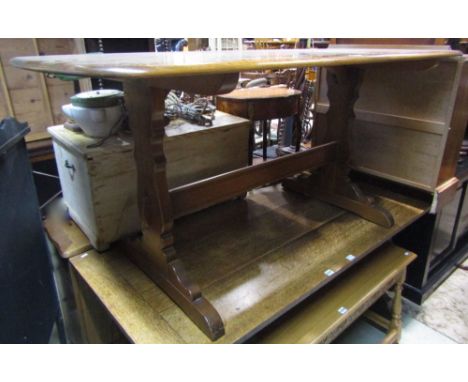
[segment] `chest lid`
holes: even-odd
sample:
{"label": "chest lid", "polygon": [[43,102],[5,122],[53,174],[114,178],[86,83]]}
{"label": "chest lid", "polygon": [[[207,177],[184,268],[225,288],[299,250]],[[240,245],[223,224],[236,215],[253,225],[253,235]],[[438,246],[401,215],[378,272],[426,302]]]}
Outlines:
{"label": "chest lid", "polygon": [[[55,142],[78,155],[83,156],[89,159],[92,158],[96,159],[100,156],[107,155],[113,153],[120,153],[129,151],[133,151],[133,138],[131,134],[123,131],[106,139],[102,144],[96,147],[90,147],[100,142],[101,138],[94,138],[87,136],[81,132],[74,132],[63,127],[63,125],[48,127],[48,131],[52,136]],[[177,119],[170,122],[165,129],[165,140],[169,141],[177,139],[182,136],[187,136],[197,134],[211,134],[216,131],[222,131],[228,129],[241,127],[248,129],[249,125],[249,121],[245,119],[222,112],[216,110],[213,125],[209,127],[197,125],[181,119]],[[206,139],[210,139],[207,135]]]}

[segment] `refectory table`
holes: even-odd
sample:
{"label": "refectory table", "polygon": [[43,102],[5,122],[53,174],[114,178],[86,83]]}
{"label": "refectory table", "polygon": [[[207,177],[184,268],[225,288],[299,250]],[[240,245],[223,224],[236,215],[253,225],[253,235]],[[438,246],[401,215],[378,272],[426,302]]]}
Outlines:
{"label": "refectory table", "polygon": [[[128,252],[134,260],[184,311],[199,328],[214,341],[224,334],[225,328],[219,313],[203,295],[197,284],[191,280],[174,248],[173,229],[174,219],[187,215],[241,195],[254,188],[282,180],[294,175],[321,168],[317,177],[307,176],[286,180],[282,185],[287,189],[320,199],[356,214],[384,228],[390,228],[395,223],[391,213],[362,192],[348,177],[348,125],[353,116],[353,106],[358,97],[359,87],[367,66],[392,63],[396,65],[433,65],[437,60],[461,54],[450,50],[365,49],[306,49],[297,50],[149,53],[108,54],[25,57],[14,58],[11,64],[20,68],[60,75],[107,78],[123,82],[130,124],[134,136],[138,183],[138,198],[143,235],[126,241]],[[167,94],[172,88],[193,93],[215,95],[229,92],[236,88],[240,71],[307,67],[327,67],[328,95],[330,104],[327,116],[328,131],[325,143],[304,151],[169,190],[166,177],[166,165],[163,147],[164,129],[167,122],[164,116],[164,102]]]}

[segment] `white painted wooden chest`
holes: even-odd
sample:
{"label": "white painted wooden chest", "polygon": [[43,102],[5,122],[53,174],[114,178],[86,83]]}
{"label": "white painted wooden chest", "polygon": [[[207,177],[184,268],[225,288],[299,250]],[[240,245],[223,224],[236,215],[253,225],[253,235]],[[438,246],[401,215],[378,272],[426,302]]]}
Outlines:
{"label": "white painted wooden chest", "polygon": [[[103,251],[113,242],[140,229],[136,195],[136,172],[133,155],[133,141],[130,134],[121,133],[108,139],[102,146],[94,148],[87,147],[99,140],[70,131],[59,125],[47,129],[53,138],[54,149],[64,200],[69,209],[70,215],[88,237],[95,248]],[[246,166],[248,162],[248,153],[249,121],[241,118],[218,111],[212,127],[198,126],[180,119],[172,121],[166,128],[166,136],[164,145],[167,162],[167,172],[169,188],[175,187]]]}

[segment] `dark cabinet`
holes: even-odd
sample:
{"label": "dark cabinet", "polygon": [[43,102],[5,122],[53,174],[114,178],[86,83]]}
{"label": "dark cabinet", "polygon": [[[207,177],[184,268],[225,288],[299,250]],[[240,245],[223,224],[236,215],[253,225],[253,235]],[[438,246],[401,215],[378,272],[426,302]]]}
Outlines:
{"label": "dark cabinet", "polygon": [[46,242],[39,211],[39,207],[25,143],[23,137],[29,130],[26,124],[21,124],[11,118],[0,121],[0,254],[0,343],[48,343],[54,322],[58,315],[58,302]]}
{"label": "dark cabinet", "polygon": [[394,238],[394,242],[418,254],[418,258],[408,269],[404,295],[415,303],[420,304],[454,271],[455,265],[461,262],[467,257],[468,241],[468,201],[467,188],[468,180],[461,183],[453,199],[436,214],[428,214],[411,225]]}

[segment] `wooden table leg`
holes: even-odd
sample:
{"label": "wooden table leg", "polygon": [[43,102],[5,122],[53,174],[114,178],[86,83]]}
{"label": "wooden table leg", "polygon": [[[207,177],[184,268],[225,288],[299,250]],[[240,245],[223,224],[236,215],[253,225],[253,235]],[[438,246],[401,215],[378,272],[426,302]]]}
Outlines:
{"label": "wooden table leg", "polygon": [[135,239],[129,239],[125,242],[128,254],[145,273],[162,288],[199,327],[203,332],[213,340],[218,338],[224,334],[224,326],[220,316],[214,308],[203,296],[198,286],[188,278],[181,261],[177,256],[173,244],[172,229],[173,225],[172,206],[167,183],[166,170],[166,161],[163,148],[163,142],[167,121],[164,116],[166,90],[150,87],[142,80],[125,83],[125,99],[135,143],[135,159],[137,168],[138,190],[138,202],[142,227],[142,236]]}
{"label": "wooden table leg", "polygon": [[393,332],[395,334],[393,343],[398,343],[401,337],[402,325],[401,314],[402,316],[402,291],[403,287],[406,277],[406,271],[403,271],[399,279],[395,285],[393,289],[394,289],[394,296],[392,304],[391,313],[391,318],[389,330],[389,334]]}
{"label": "wooden table leg", "polygon": [[300,151],[302,136],[302,131],[301,122],[298,114],[296,114],[293,118],[293,132],[292,137],[293,135],[293,144],[295,148],[295,152],[299,152]]}
{"label": "wooden table leg", "polygon": [[330,105],[328,110],[326,132],[323,142],[318,143],[322,144],[331,141],[337,141],[339,145],[335,162],[321,169],[319,173],[306,177],[302,176],[295,179],[288,179],[283,182],[283,186],[287,189],[315,197],[329,203],[350,211],[368,220],[385,227],[391,227],[394,223],[393,218],[389,212],[375,204],[373,198],[368,197],[348,178],[349,168],[349,133],[350,123],[354,117],[353,107],[358,97],[358,91],[362,81],[363,69],[348,66],[342,67],[327,68],[328,97]]}
{"label": "wooden table leg", "polygon": [[383,344],[391,344],[398,343],[401,337],[402,325],[401,314],[402,316],[402,291],[406,275],[406,269],[398,274],[395,282],[391,289],[393,290],[394,294],[392,301],[391,312],[391,317],[389,319],[369,309],[364,315],[365,318],[387,333],[381,342]]}
{"label": "wooden table leg", "polygon": [[263,138],[262,147],[262,152],[263,160],[266,161],[267,159],[268,139],[268,120],[264,120],[260,122],[262,127],[262,134]]}
{"label": "wooden table leg", "polygon": [[249,143],[248,147],[249,151],[248,156],[248,164],[250,167],[253,163],[253,155],[255,148],[255,121],[251,120],[250,119],[249,139]]}

